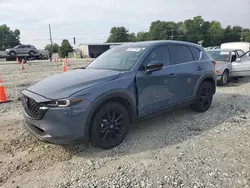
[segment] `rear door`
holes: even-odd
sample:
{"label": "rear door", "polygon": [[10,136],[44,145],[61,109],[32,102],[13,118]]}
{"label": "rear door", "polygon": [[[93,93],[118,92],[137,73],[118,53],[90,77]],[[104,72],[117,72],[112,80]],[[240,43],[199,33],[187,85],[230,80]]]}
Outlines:
{"label": "rear door", "polygon": [[136,77],[136,81],[138,101],[138,106],[139,116],[141,116],[156,112],[167,108],[172,106],[176,103],[177,97],[178,74],[178,70],[171,63],[168,46],[165,43],[164,45],[160,45],[151,50],[148,55],[145,59],[143,63],[142,67],[144,67],[149,63],[153,61],[159,61],[163,63],[163,67],[161,70],[155,71],[149,74],[145,74],[145,68],[143,68],[137,72]]}
{"label": "rear door", "polygon": [[178,90],[177,99],[178,103],[182,103],[186,101],[192,100],[194,96],[194,91],[199,78],[203,73],[204,69],[201,65],[197,64],[194,60],[198,60],[200,57],[200,51],[196,48],[194,46],[191,52],[191,47],[187,46],[189,45],[181,44],[177,44],[173,43],[168,47],[170,47],[170,51],[172,59],[175,64],[175,66],[178,71],[179,77],[179,81],[177,85],[176,86]]}

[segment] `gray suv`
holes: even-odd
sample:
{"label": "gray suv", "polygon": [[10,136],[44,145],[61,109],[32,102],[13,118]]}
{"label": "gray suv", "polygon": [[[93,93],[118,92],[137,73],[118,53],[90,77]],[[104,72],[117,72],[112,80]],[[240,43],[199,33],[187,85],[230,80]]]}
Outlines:
{"label": "gray suv", "polygon": [[24,117],[25,127],[38,138],[44,141],[60,145],[65,144],[82,143],[90,141],[94,146],[106,149],[112,148],[118,146],[125,138],[129,129],[129,125],[135,120],[151,116],[155,114],[185,105],[190,105],[193,110],[197,112],[204,112],[208,110],[212,102],[213,96],[216,91],[216,84],[215,63],[201,46],[192,43],[177,41],[149,41],[147,42],[128,43],[108,50],[93,61],[85,68],[81,68],[52,76],[42,80],[26,89],[21,92],[22,109]]}
{"label": "gray suv", "polygon": [[20,45],[16,46],[14,48],[8,49],[7,48],[6,53],[11,56],[17,56],[23,54],[21,55],[28,54],[29,56],[33,56],[38,53],[38,50],[32,45]]}

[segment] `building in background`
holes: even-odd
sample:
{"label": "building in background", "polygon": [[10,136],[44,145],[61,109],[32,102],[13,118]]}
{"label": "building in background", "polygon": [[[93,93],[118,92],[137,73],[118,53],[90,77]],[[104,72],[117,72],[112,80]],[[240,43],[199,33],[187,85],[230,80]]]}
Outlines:
{"label": "building in background", "polygon": [[84,44],[80,44],[77,49],[81,51],[81,56],[84,58],[95,58],[102,54],[103,53],[111,48],[112,48],[118,45],[125,44],[123,43],[91,43],[87,44],[88,43]]}

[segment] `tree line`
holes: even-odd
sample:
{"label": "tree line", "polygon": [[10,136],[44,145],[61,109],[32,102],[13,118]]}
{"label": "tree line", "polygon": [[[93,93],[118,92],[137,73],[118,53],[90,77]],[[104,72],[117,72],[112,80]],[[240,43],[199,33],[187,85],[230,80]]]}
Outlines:
{"label": "tree line", "polygon": [[[197,16],[192,19],[188,19],[184,21],[179,22],[167,21],[162,21],[158,20],[152,22],[149,28],[149,31],[144,31],[136,33],[130,33],[124,26],[111,28],[109,37],[105,42],[134,42],[138,41],[159,40],[174,40],[187,41],[195,43],[201,42],[203,47],[212,46],[216,46],[222,44],[220,43],[228,42],[245,41],[250,42],[250,30],[247,28],[243,28],[239,26],[231,26],[229,25],[224,29],[219,21],[205,21],[201,16]],[[20,32],[18,29],[12,30],[5,24],[0,26],[0,51],[2,51],[20,44]],[[54,53],[59,53],[61,57],[66,57],[69,52],[73,52],[73,48],[67,39],[63,39],[61,45],[55,43],[46,45],[45,50]]]}
{"label": "tree line", "polygon": [[196,43],[202,43],[202,46],[206,47],[209,46],[216,46],[222,43],[226,42],[230,42],[245,41],[250,42],[250,30],[247,28],[243,28],[239,26],[231,26],[229,25],[224,29],[219,21],[205,21],[201,16],[197,16],[192,19],[188,19],[184,21],[179,22],[167,21],[161,21],[159,20],[152,22],[149,28],[149,31],[144,31],[136,33],[130,33],[124,26],[111,28],[109,37],[106,42],[134,42],[138,41],[159,40],[175,40],[186,41]]}

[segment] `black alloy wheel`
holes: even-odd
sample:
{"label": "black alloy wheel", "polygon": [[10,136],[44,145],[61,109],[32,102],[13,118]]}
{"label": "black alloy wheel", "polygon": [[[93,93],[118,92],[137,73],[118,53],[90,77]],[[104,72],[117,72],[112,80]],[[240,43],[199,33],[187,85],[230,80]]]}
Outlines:
{"label": "black alloy wheel", "polygon": [[203,82],[200,86],[200,87],[197,94],[196,101],[195,103],[191,105],[192,110],[196,111],[197,112],[204,112],[208,110],[212,103],[213,97],[213,87],[211,83],[209,82]]}
{"label": "black alloy wheel", "polygon": [[91,135],[91,141],[94,146],[104,149],[109,149],[118,146],[125,138],[127,134],[129,125],[129,116],[127,110],[121,105],[117,103],[111,102],[110,102],[101,107],[100,109],[96,114],[93,120],[93,122],[91,128],[92,128]]}

